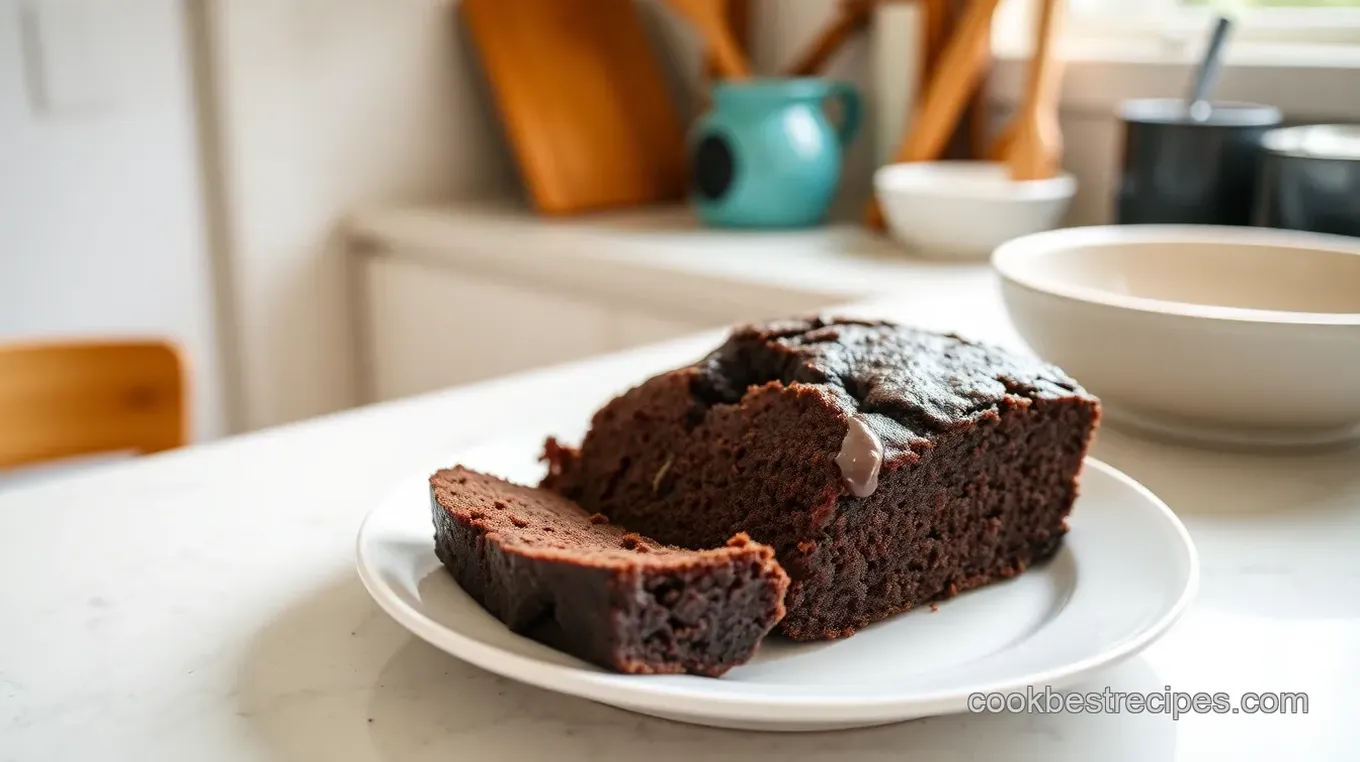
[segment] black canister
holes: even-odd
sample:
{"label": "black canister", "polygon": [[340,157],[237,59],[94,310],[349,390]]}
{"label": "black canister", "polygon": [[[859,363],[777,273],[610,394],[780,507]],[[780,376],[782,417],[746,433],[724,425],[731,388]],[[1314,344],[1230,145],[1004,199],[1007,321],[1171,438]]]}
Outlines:
{"label": "black canister", "polygon": [[1256,222],[1263,226],[1360,237],[1360,125],[1310,125],[1270,131],[1263,137]]}
{"label": "black canister", "polygon": [[1281,122],[1281,112],[1273,107],[1259,104],[1214,102],[1203,114],[1193,114],[1185,101],[1175,99],[1130,100],[1121,105],[1119,115],[1125,125],[1121,175],[1117,193],[1116,218],[1120,224],[1169,223],[1231,225],[1251,225],[1262,137]]}

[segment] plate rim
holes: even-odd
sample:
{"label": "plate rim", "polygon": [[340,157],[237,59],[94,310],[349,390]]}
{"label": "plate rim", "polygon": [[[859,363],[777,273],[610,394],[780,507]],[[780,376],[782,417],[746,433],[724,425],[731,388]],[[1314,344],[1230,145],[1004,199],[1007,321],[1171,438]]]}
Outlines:
{"label": "plate rim", "polygon": [[[1167,504],[1134,478],[1094,457],[1085,456],[1083,468],[1096,470],[1140,495],[1170,527],[1187,559],[1185,581],[1178,598],[1159,618],[1119,644],[1077,661],[1012,679],[901,696],[858,697],[829,695],[817,698],[787,694],[699,693],[654,680],[670,676],[630,675],[585,670],[575,666],[549,663],[496,647],[441,625],[400,599],[387,583],[370,572],[364,546],[370,524],[398,488],[390,488],[362,520],[355,542],[357,574],[372,599],[401,626],[439,650],[489,672],[533,686],[602,703],[671,716],[714,717],[714,708],[722,708],[724,720],[778,721],[787,725],[841,723],[874,724],[940,713],[939,707],[964,707],[969,697],[979,693],[1002,693],[1039,685],[1056,688],[1072,683],[1097,669],[1118,664],[1150,646],[1179,620],[1199,592],[1201,570],[1198,550],[1184,525]],[[486,442],[459,450],[479,449],[492,443]],[[453,641],[458,651],[445,646]]]}

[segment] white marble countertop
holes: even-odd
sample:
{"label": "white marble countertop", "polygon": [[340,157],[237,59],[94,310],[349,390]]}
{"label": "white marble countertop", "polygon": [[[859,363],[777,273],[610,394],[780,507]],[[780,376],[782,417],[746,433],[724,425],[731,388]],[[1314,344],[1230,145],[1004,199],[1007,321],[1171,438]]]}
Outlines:
{"label": "white marble countertop", "polygon": [[966,280],[975,288],[991,277],[985,262],[930,260],[913,257],[899,244],[852,222],[837,222],[814,228],[784,231],[715,229],[702,226],[687,206],[665,206],[561,219],[540,216],[514,201],[466,201],[437,205],[376,207],[355,212],[346,223],[347,233],[365,252],[503,276],[583,293],[665,303],[678,310],[695,310],[701,301],[785,305],[784,311],[804,311],[808,304],[844,303],[898,294],[905,289],[930,291]]}
{"label": "white marble countertop", "polygon": [[[489,759],[633,760],[970,760],[996,757],[1055,760],[1351,760],[1360,741],[1360,455],[1353,451],[1303,456],[1218,455],[1102,432],[1095,454],[1146,483],[1182,515],[1202,554],[1202,594],[1184,618],[1150,650],[1086,683],[1080,690],[1309,692],[1308,715],[1009,715],[949,716],[868,730],[806,735],[779,735],[713,730],[655,720],[522,686],[474,669],[406,634],[369,600],[353,572],[354,537],[362,517],[414,460],[544,425],[576,431],[593,408],[622,387],[705,352],[717,338],[711,335],[360,410],[0,492],[0,760],[228,760],[252,762]],[[862,309],[1014,344],[992,285],[972,276],[903,289],[892,301]]]}

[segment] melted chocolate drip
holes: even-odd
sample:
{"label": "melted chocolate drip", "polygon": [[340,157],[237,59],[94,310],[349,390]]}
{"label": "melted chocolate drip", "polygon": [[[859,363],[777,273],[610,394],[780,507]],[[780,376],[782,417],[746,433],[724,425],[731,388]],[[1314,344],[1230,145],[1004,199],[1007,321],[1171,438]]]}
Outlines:
{"label": "melted chocolate drip", "polygon": [[835,462],[840,469],[846,486],[855,497],[863,498],[872,495],[878,486],[878,478],[883,458],[884,448],[877,434],[872,430],[861,416],[855,415],[848,418],[848,428]]}

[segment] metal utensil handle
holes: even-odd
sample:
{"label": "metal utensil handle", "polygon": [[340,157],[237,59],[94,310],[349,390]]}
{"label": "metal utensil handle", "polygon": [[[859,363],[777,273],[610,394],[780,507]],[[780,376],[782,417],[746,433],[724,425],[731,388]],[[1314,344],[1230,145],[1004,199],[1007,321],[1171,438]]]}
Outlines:
{"label": "metal utensil handle", "polygon": [[1231,19],[1226,16],[1220,16],[1217,21],[1209,43],[1196,73],[1187,102],[1189,106],[1206,100],[1217,79],[1221,66],[1223,48],[1233,25]]}

